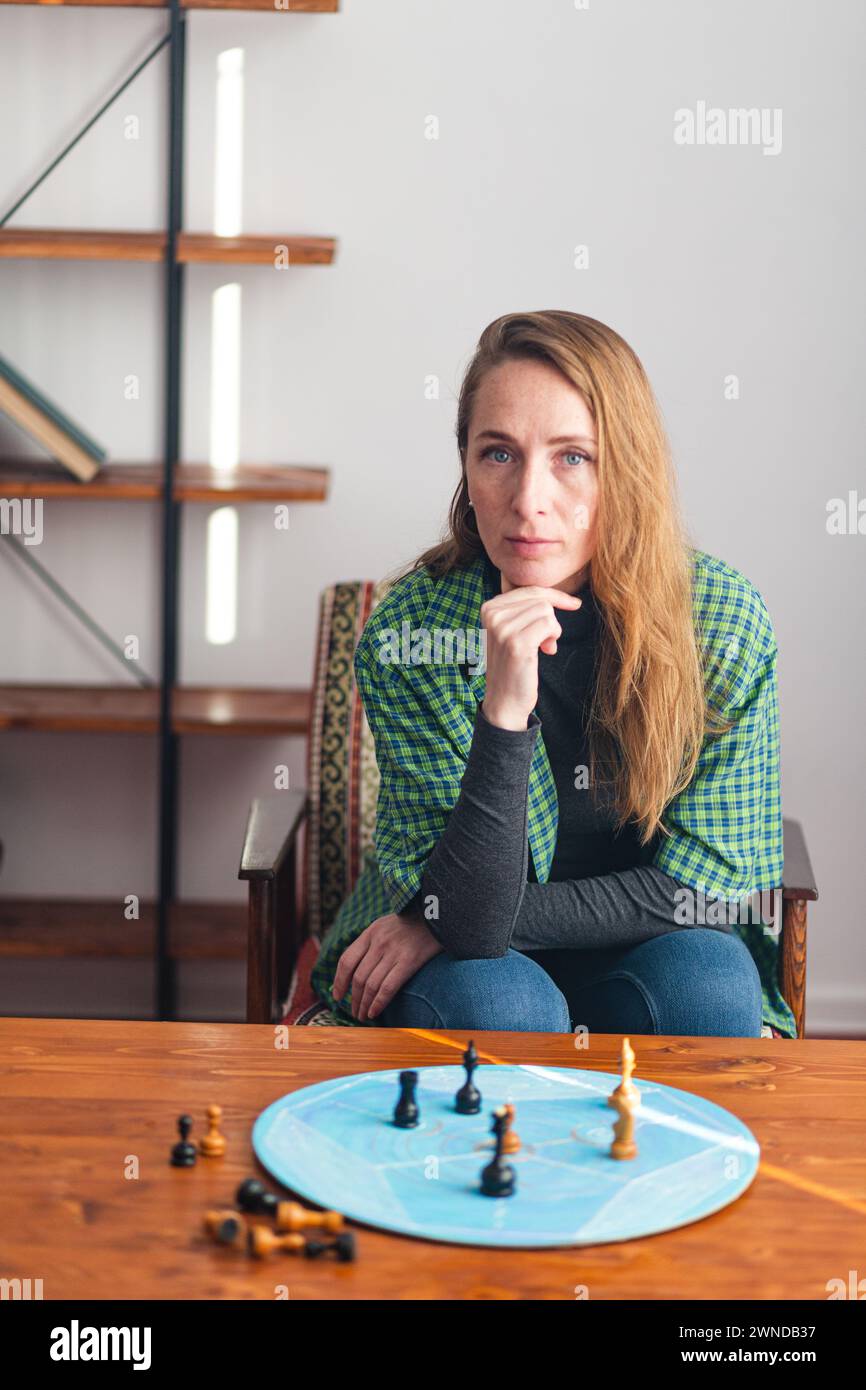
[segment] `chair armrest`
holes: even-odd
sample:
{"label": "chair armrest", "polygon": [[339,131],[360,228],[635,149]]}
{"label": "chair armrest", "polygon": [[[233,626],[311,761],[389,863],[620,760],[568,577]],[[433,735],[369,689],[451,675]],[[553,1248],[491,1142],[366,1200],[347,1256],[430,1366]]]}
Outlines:
{"label": "chair armrest", "polygon": [[288,853],[293,847],[308,809],[308,793],[303,790],[281,792],[271,796],[255,798],[250,807],[244,839],[238,878],[268,880],[277,877]]}
{"label": "chair armrest", "polygon": [[238,877],[249,881],[247,957],[247,1022],[261,1023],[276,1021],[280,1005],[288,989],[297,954],[302,928],[296,909],[297,836],[307,811],[308,801],[307,791],[299,790],[254,799],[250,806]]}
{"label": "chair armrest", "polygon": [[802,1039],[805,1035],[807,902],[818,899],[818,892],[801,825],[798,821],[783,818],[782,932],[779,965],[779,983],[782,994],[792,1011],[796,1024],[797,1038]]}
{"label": "chair armrest", "polygon": [[801,824],[796,820],[783,818],[783,899],[789,899],[815,901],[818,897],[818,892]]}

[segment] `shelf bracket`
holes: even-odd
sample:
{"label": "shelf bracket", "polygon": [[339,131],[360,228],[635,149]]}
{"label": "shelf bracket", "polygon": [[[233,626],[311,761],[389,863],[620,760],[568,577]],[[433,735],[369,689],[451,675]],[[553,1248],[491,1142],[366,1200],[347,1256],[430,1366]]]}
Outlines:
{"label": "shelf bracket", "polygon": [[108,108],[132,82],[149,62],[170,42],[171,34],[170,29],[152,50],[138,65],[133,71],[56,157],[35,181],[13,205],[0,220],[0,227],[4,226],[23,204],[82,138]]}
{"label": "shelf bracket", "polygon": [[142,687],[155,687],[158,683],[135,660],[126,656],[122,649],[68,592],[29,551],[16,537],[0,532],[7,543],[23,562],[29,566],[64,605],[85,627],[122,665],[125,671],[131,670]]}

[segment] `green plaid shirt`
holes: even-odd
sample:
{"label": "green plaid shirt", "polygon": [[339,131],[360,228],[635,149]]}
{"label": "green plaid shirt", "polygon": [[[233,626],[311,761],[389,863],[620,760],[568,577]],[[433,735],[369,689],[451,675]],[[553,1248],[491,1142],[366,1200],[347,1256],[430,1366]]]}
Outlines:
{"label": "green plaid shirt", "polygon": [[[371,614],[354,654],[355,678],[374,740],[380,777],[373,853],[326,934],[311,978],[315,990],[344,1023],[356,1023],[346,1003],[335,1003],[330,989],[339,957],[351,941],[378,916],[402,910],[418,892],[427,861],[458,798],[472,738],[476,710],[485,695],[486,674],[456,647],[439,660],[422,651],[407,662],[405,653],[420,636],[479,634],[481,603],[493,596],[482,555],[469,567],[435,580],[423,569],[398,579]],[[736,724],[727,734],[706,739],[691,784],[668,804],[663,820],[671,835],[660,837],[652,862],[660,869],[707,899],[740,904],[740,912],[722,907],[756,961],[763,987],[763,1020],[788,1036],[796,1036],[794,1017],[778,988],[778,928],[764,927],[757,912],[743,921],[749,895],[781,887],[783,859],[776,643],[771,621],[759,592],[732,566],[699,550],[693,550],[693,596],[696,627],[702,645],[709,698]],[[542,736],[538,736],[528,784],[528,841],[537,882],[547,882],[558,829],[558,798]],[[403,660],[380,660],[386,639],[395,633],[403,648]]]}

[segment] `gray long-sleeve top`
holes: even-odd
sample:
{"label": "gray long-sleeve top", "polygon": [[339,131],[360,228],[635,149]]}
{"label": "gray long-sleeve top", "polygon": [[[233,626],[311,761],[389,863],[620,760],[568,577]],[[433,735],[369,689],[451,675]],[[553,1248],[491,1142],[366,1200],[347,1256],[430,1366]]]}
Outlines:
{"label": "gray long-sleeve top", "polygon": [[[539,698],[525,730],[510,731],[491,724],[479,705],[459,798],[426,865],[421,887],[413,903],[423,907],[433,899],[438,915],[424,920],[446,951],[458,959],[503,956],[510,947],[530,951],[568,947],[582,949],[631,945],[688,925],[675,921],[676,895],[684,886],[651,864],[656,839],[641,847],[631,822],[618,833],[607,790],[587,787],[585,769],[589,764],[586,723],[601,617],[588,582],[578,593],[584,602],[578,611],[556,610],[563,633],[552,656],[539,652]],[[558,834],[548,882],[528,882],[528,780],[537,739],[542,732],[557,790],[559,806]],[[487,561],[489,592],[501,592],[499,572]]]}

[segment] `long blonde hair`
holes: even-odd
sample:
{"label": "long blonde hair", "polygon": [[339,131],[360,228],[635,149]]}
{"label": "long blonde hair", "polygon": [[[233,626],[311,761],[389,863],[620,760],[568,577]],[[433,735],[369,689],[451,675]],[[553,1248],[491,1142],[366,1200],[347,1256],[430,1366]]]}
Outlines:
{"label": "long blonde hair", "polygon": [[670,449],[655,396],[639,358],[621,336],[598,320],[564,310],[504,314],[485,329],[462,381],[455,425],[462,475],[451,503],[447,535],[410,565],[407,573],[424,567],[433,578],[470,566],[484,551],[468,498],[466,468],[469,427],[479,386],[487,372],[508,360],[533,359],[548,362],[583,392],[596,423],[598,442],[598,502],[595,551],[590,564],[591,585],[601,617],[595,681],[587,728],[591,759],[590,784],[609,779],[619,826],[634,820],[643,846],[659,831],[668,834],[661,815],[674,796],[691,782],[706,733],[718,734],[733,726],[706,699],[703,655],[693,613],[690,544],[680,514]]}

